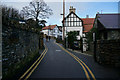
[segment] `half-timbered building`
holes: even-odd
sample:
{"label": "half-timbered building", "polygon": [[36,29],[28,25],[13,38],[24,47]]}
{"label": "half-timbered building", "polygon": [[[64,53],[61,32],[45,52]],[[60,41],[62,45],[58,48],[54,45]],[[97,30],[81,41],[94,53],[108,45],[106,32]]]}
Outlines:
{"label": "half-timbered building", "polygon": [[[89,18],[88,14],[86,18],[81,18],[76,15],[75,11],[76,9],[71,6],[69,10],[69,14],[64,18],[64,23],[62,20],[62,22],[64,26],[64,28],[61,28],[65,31],[61,31],[64,32],[64,33],[61,33],[64,35],[64,34],[65,32],[65,36],[66,37],[68,36],[66,34],[68,33],[66,32],[75,31],[78,33],[77,38],[78,42],[82,37],[83,39],[83,44],[82,42],[83,46],[83,51],[86,51],[88,47],[87,44],[86,42],[85,44],[86,36],[85,38],[86,33],[87,33],[93,28],[94,18]],[[62,40],[64,37],[64,36],[63,37],[62,35]]]}
{"label": "half-timbered building", "polygon": [[[79,41],[82,36],[83,27],[83,23],[82,19],[77,16],[75,12],[75,8],[74,8],[71,6],[69,10],[69,14],[64,18],[64,23],[62,20],[62,22],[64,26],[65,31],[64,29],[65,37],[67,36],[66,33],[72,31],[76,31],[78,34],[77,38]],[[64,37],[63,35],[62,37]],[[63,31],[62,30],[62,32],[63,32]]]}

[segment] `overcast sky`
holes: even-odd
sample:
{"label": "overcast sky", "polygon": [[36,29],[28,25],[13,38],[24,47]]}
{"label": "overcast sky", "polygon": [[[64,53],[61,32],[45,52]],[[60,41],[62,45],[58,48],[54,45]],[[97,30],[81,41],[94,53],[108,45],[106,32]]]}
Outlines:
{"label": "overcast sky", "polygon": [[[74,3],[73,0],[66,0],[65,7],[65,11],[66,9],[65,13],[66,17],[69,13],[69,7],[72,6],[75,8],[76,8],[76,14],[81,18],[85,18],[87,14],[88,16],[89,14],[89,17],[95,18],[97,12],[100,12],[100,14],[102,10],[102,13],[118,13],[118,1],[120,0],[84,0],[84,1],[85,2],[81,2],[79,1],[83,1],[83,0],[74,0]],[[57,2],[54,0],[44,0],[53,11],[53,15],[49,17],[51,18],[45,20],[47,20],[47,25],[55,25],[53,24],[61,25],[62,15],[60,15],[62,12],[62,2],[59,2],[62,0],[57,0]],[[3,3],[1,4],[4,4],[8,6],[13,7],[19,10],[19,11],[23,9],[21,8],[29,4],[30,1],[33,1],[31,0],[7,0],[7,1],[5,0],[0,1]],[[99,1],[97,2],[94,1]],[[107,1],[105,2],[102,1]],[[72,2],[69,2],[70,1]],[[101,1],[103,2],[100,2]],[[111,2],[108,2],[109,1]]]}

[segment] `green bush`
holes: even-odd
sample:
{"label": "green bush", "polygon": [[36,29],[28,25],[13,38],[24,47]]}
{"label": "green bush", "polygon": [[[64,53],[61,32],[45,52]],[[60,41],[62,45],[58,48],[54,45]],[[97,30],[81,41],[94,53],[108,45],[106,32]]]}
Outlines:
{"label": "green bush", "polygon": [[72,45],[74,45],[74,41],[78,40],[77,39],[77,32],[75,31],[72,31],[68,32],[67,36],[68,34],[68,39],[67,37],[69,47],[71,48],[75,47]]}

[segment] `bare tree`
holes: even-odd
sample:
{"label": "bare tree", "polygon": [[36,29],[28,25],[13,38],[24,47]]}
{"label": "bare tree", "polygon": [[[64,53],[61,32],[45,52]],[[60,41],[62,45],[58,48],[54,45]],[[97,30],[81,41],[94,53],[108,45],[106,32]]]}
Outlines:
{"label": "bare tree", "polygon": [[53,14],[51,9],[50,9],[48,5],[47,7],[47,4],[42,0],[32,0],[34,1],[30,2],[28,6],[23,7],[23,10],[21,11],[24,15],[24,17],[29,18],[33,18],[37,21],[39,21],[39,18],[43,19],[48,18],[49,18],[49,16]]}

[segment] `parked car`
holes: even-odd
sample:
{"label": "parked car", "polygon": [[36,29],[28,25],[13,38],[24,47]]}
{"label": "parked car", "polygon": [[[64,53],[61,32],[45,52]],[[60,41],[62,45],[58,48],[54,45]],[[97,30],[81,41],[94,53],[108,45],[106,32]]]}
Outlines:
{"label": "parked car", "polygon": [[74,49],[77,49],[75,50],[79,49],[79,42],[78,41],[74,41]]}

